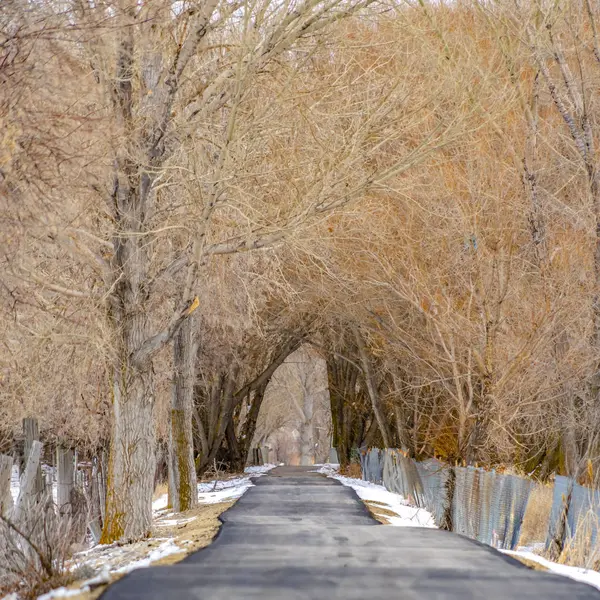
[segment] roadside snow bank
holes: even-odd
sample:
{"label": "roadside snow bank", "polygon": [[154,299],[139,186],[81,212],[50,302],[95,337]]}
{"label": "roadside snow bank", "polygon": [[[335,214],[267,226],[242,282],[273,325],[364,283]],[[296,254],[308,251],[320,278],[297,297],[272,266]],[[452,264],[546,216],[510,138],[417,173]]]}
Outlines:
{"label": "roadside snow bank", "polygon": [[535,562],[548,569],[548,571],[568,577],[575,580],[586,583],[600,590],[600,572],[588,569],[565,565],[549,561],[541,556],[532,552],[519,550],[515,551],[505,550],[499,550],[507,555],[519,557]]}
{"label": "roadside snow bank", "polygon": [[339,465],[333,464],[324,464],[317,471],[339,481],[344,485],[354,489],[361,500],[370,502],[373,510],[376,515],[378,506],[387,511],[392,512],[395,516],[384,514],[378,515],[385,518],[393,526],[426,527],[433,528],[437,527],[431,514],[425,509],[411,506],[403,496],[389,491],[383,486],[357,479],[343,476],[338,473]]}

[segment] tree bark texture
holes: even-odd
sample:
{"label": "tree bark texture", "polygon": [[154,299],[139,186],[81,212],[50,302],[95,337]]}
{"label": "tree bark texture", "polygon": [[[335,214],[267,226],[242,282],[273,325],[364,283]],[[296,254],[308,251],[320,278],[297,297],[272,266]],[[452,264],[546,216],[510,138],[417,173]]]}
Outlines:
{"label": "tree bark texture", "polygon": [[105,517],[101,543],[106,544],[122,539],[127,540],[140,539],[146,537],[150,534],[152,522],[152,500],[155,469],[155,437],[153,417],[154,394],[151,373],[134,366],[124,356],[119,375],[121,376],[113,382],[113,420],[108,469]]}
{"label": "tree bark texture", "polygon": [[189,510],[197,505],[197,481],[194,458],[193,431],[192,415],[193,411],[195,374],[195,345],[193,340],[194,334],[193,330],[194,320],[190,317],[183,323],[174,339],[174,375],[171,414],[171,420],[169,454],[169,475],[170,495],[173,511],[178,512]]}

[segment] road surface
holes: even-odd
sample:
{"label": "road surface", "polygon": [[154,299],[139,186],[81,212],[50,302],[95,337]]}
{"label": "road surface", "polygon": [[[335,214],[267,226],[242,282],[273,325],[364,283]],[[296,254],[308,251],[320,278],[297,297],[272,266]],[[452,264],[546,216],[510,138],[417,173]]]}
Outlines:
{"label": "road surface", "polygon": [[269,599],[284,600],[381,600],[386,599],[417,600],[507,600],[600,600],[600,591],[585,584],[545,572],[535,571],[487,546],[452,533],[434,529],[382,526],[374,520],[353,490],[306,468],[280,467],[255,480],[255,485],[232,508],[222,515],[223,527],[211,545],[191,555],[179,564],[136,570],[111,586],[102,596],[102,600],[239,600]]}

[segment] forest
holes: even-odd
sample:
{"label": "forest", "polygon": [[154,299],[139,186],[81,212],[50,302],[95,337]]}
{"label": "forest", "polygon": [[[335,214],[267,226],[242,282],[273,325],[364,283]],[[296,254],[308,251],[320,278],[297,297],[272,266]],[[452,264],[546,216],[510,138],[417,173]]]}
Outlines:
{"label": "forest", "polygon": [[[2,0],[0,8],[0,455],[22,456],[24,443],[23,423],[35,423],[47,458],[60,449],[94,466],[102,500],[100,543],[141,539],[150,534],[154,485],[168,473],[170,500],[177,511],[194,506],[196,480],[217,463],[234,472],[243,470],[268,428],[277,429],[278,417],[260,413],[277,371],[296,352],[313,357],[327,386],[332,425],[320,444],[333,445],[343,466],[353,461],[360,447],[401,448],[414,459],[437,458],[451,464],[508,467],[545,481],[553,472],[594,484],[600,465],[600,95],[600,7],[595,0],[108,0]],[[310,422],[313,409],[292,405],[287,410]]]}

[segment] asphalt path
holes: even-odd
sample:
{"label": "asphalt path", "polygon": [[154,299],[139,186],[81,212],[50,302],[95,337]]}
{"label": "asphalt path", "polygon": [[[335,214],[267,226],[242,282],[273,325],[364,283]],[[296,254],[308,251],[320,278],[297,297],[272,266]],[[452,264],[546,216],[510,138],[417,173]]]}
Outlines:
{"label": "asphalt path", "polygon": [[223,525],[212,544],[175,565],[151,567],[134,571],[108,588],[101,600],[161,599],[202,600],[274,599],[281,600],[388,600],[467,600],[471,599],[500,600],[600,600],[600,591],[585,584],[545,572],[535,571],[487,546],[458,535],[435,529],[383,526],[372,518],[353,490],[308,468],[279,467],[254,481],[255,485],[230,509],[221,516]]}

